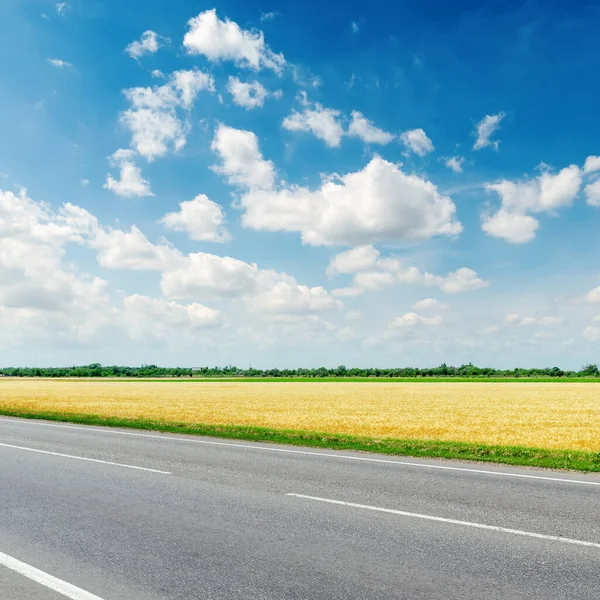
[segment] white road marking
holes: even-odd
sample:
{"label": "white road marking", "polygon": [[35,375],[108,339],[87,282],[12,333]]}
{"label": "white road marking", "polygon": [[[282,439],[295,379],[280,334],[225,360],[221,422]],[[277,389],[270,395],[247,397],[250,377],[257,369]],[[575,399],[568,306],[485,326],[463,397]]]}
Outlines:
{"label": "white road marking", "polygon": [[72,600],[104,600],[98,596],[84,590],[14,558],[4,553],[0,552],[0,564],[19,574],[24,576]]}
{"label": "white road marking", "polygon": [[479,474],[499,476],[583,485],[600,486],[600,481],[593,481],[535,475],[462,467],[397,460],[346,455],[304,450],[287,449],[254,445],[176,437],[172,434],[162,434],[162,435],[120,431],[109,428],[101,429],[90,426],[64,425],[52,423],[44,423],[33,420],[22,420],[11,418],[0,418],[0,422],[4,422],[81,430],[109,434],[158,439],[170,441],[240,448],[261,451],[276,452],[309,456],[377,463],[428,469],[463,472]]}
{"label": "white road marking", "polygon": [[5,447],[22,450],[44,454],[52,455],[62,457],[79,460],[92,462],[133,469],[168,475],[173,473],[154,469],[120,463],[113,462],[66,454],[20,446],[3,443],[0,443],[0,446]]}
{"label": "white road marking", "polygon": [[431,521],[464,526],[480,529],[546,540],[600,549],[600,543],[579,540],[563,537],[544,534],[478,523],[403,511],[337,500],[292,493],[288,493],[287,496],[355,508],[356,508]]}

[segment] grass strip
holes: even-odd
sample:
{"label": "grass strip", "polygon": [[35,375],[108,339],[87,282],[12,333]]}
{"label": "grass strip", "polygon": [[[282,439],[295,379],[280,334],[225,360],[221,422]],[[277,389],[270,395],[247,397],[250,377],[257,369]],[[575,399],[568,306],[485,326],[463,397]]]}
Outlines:
{"label": "grass strip", "polygon": [[445,441],[405,439],[376,439],[368,437],[319,432],[272,429],[252,426],[201,424],[122,418],[88,414],[62,413],[43,411],[32,412],[1,408],[0,415],[32,419],[39,419],[88,425],[114,427],[163,432],[292,445],[335,450],[360,451],[397,456],[405,456],[475,461],[542,468],[588,472],[600,472],[600,453],[588,451],[548,449],[514,446],[507,446]]}
{"label": "grass strip", "polygon": [[171,378],[167,377],[148,378],[126,377],[6,377],[5,381],[26,380],[57,381],[63,382],[67,381],[80,382],[85,381],[100,382],[104,381],[113,382],[160,382],[171,383],[175,382],[186,383],[273,383],[277,382],[282,383],[292,382],[299,383],[581,383],[600,384],[600,377],[593,378],[571,377],[524,377],[520,378],[510,377],[396,377],[260,377],[253,378],[247,377],[208,377],[204,378],[192,377]]}

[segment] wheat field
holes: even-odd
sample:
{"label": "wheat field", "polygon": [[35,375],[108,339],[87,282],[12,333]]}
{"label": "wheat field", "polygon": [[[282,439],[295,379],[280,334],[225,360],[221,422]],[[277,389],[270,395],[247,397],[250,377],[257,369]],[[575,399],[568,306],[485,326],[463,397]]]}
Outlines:
{"label": "wheat field", "polygon": [[455,441],[561,449],[600,451],[600,385],[585,383],[344,383],[164,382],[33,380],[10,380],[0,380],[0,410],[41,411],[87,414],[125,418],[141,418],[159,421],[230,425],[248,425],[272,428],[361,435],[377,438],[404,438]]}

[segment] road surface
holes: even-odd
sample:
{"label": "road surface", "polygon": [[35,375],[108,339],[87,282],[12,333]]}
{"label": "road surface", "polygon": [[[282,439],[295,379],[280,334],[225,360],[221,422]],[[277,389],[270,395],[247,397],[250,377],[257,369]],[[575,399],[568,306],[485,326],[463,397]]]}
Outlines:
{"label": "road surface", "polygon": [[134,600],[441,599],[598,599],[600,595],[600,476],[466,463],[410,459],[123,430],[0,418],[0,598],[10,600]]}

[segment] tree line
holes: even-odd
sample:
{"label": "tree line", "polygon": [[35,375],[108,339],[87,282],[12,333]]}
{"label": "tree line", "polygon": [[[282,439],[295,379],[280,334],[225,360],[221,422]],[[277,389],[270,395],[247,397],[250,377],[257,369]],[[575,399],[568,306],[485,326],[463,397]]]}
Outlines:
{"label": "tree line", "polygon": [[478,367],[472,364],[463,365],[458,367],[443,364],[437,367],[425,368],[402,367],[398,368],[348,368],[342,365],[335,368],[259,369],[252,368],[244,369],[235,366],[187,368],[183,367],[161,367],[154,365],[143,365],[138,367],[116,366],[105,366],[98,363],[88,365],[64,367],[18,367],[0,368],[0,376],[23,377],[43,377],[56,378],[79,377],[144,378],[188,377],[211,378],[233,378],[237,377],[270,378],[341,378],[361,377],[410,378],[420,377],[503,378],[572,377],[600,377],[600,371],[597,365],[590,364],[577,371],[563,370],[557,367],[527,369],[523,368],[505,369],[496,369],[489,367]]}

